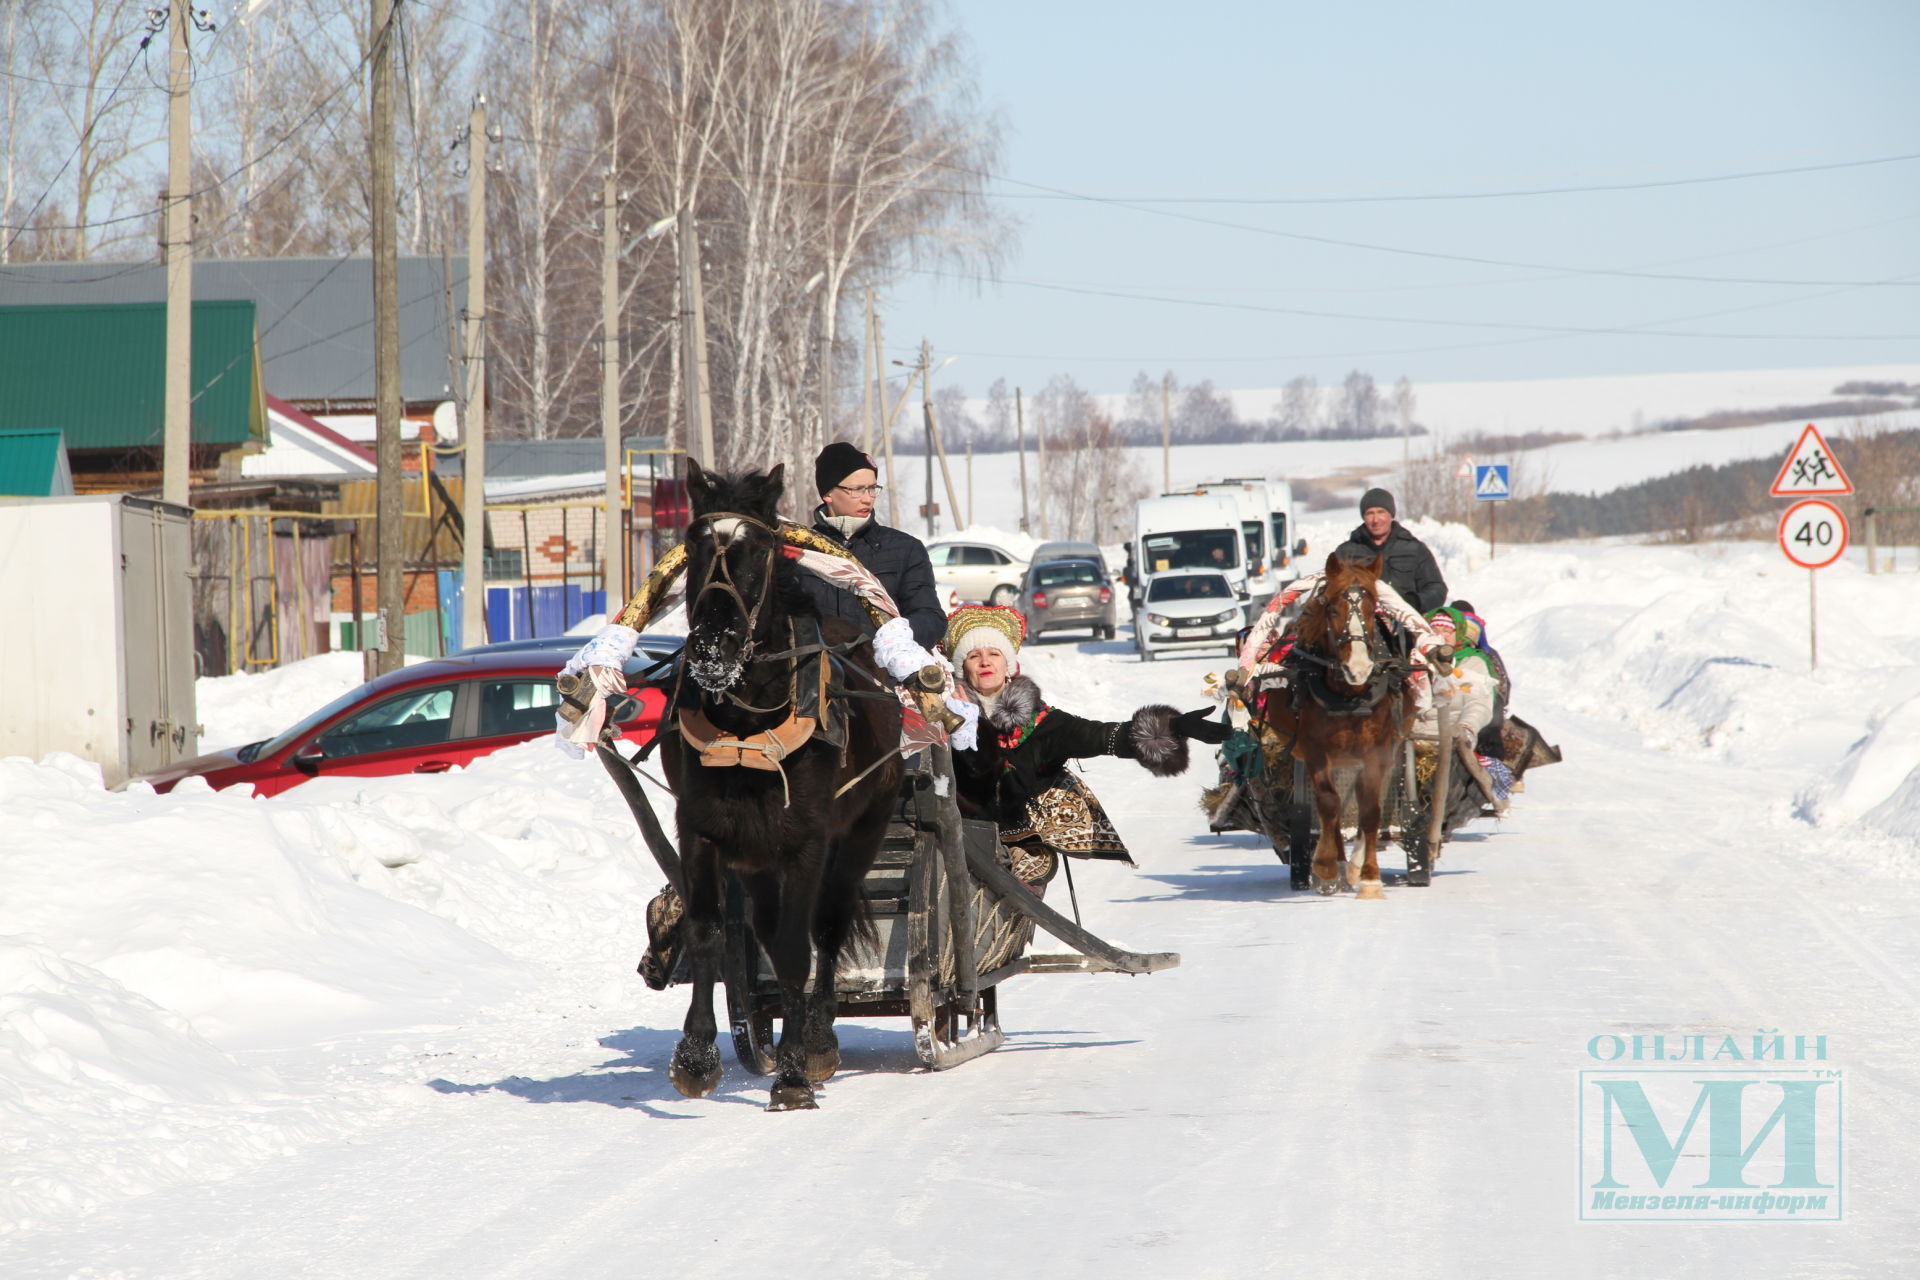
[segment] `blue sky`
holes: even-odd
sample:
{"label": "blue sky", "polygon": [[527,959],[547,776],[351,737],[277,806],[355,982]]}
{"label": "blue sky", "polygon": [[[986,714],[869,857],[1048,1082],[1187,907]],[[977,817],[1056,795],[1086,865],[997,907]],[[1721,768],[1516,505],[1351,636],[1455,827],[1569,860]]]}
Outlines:
{"label": "blue sky", "polygon": [[[1230,387],[1274,387],[1304,373],[1330,384],[1358,367],[1380,380],[1451,381],[1911,362],[1920,359],[1920,160],[1851,164],[1920,152],[1920,3],[1165,4],[962,1],[948,11],[970,43],[982,101],[1006,126],[996,205],[1019,225],[997,283],[911,276],[883,299],[889,355],[904,359],[923,336],[956,363],[939,375],[980,396],[997,376],[1031,388],[1062,372],[1092,390],[1123,391],[1139,369]],[[1836,164],[1851,167],[1641,189],[1443,200],[1404,197],[1655,183]],[[1598,274],[1617,271],[1713,277],[1712,282]]]}

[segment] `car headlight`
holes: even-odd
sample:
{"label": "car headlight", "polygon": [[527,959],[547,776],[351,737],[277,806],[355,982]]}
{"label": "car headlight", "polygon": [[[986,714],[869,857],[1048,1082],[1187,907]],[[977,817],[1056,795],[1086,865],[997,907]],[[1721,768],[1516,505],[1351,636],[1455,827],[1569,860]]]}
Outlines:
{"label": "car headlight", "polygon": [[1221,613],[1215,617],[1215,621],[1223,623],[1238,620],[1242,616],[1239,610],[1230,610]]}
{"label": "car headlight", "polygon": [[1173,620],[1169,617],[1154,613],[1149,612],[1145,616],[1150,623],[1163,626],[1169,626],[1173,625]]}

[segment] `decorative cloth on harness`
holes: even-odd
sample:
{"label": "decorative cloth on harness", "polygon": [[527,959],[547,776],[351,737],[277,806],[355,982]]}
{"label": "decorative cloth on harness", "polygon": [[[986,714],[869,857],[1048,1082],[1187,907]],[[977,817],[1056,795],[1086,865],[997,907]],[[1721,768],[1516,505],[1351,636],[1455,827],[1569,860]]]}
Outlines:
{"label": "decorative cloth on harness", "polygon": [[[776,530],[785,557],[859,597],[879,633],[874,638],[876,656],[891,675],[904,659],[917,667],[931,657],[895,633],[907,631],[896,604],[880,581],[846,548],[805,526],[782,521]],[[684,576],[689,557],[684,544],[663,553],[642,585],[606,628],[569,661],[562,674],[573,675],[591,666],[621,666],[634,649],[640,629],[685,595]],[[703,751],[703,762],[776,770],[779,762],[819,730],[818,719],[810,731],[801,734],[798,714],[785,723],[736,745],[709,722],[693,724],[689,743],[700,748],[710,742],[722,749],[710,757]],[[930,718],[910,689],[895,689],[902,711],[901,755],[950,741],[947,729]],[[971,747],[978,708],[959,698],[948,671],[945,706],[967,720],[951,737],[956,748]],[[562,746],[572,745],[581,754],[576,722],[584,716],[570,704],[561,708],[559,732]]]}

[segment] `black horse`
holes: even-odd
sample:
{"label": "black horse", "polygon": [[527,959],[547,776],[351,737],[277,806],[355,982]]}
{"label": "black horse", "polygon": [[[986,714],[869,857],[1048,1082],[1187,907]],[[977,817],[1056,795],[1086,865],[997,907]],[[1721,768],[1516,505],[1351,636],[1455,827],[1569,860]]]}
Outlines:
{"label": "black horse", "polygon": [[[712,998],[721,960],[723,881],[728,868],[738,874],[749,900],[751,927],[770,960],[784,1003],[769,1110],[815,1107],[812,1084],[828,1079],[838,1067],[836,965],[845,943],[872,928],[861,907],[860,886],[878,851],[901,785],[899,705],[886,695],[870,651],[852,622],[817,617],[777,529],[784,467],[731,478],[705,471],[689,458],[687,480],[694,518],[687,535],[688,638],[682,653],[674,722],[662,725],[661,762],[674,795],[686,902],[682,933],[690,961],[693,997],[669,1073],[678,1090],[690,1098],[710,1095],[722,1076]],[[832,660],[853,667],[834,682],[869,694],[840,700],[845,732],[800,734],[831,712],[825,693],[812,705],[807,684],[818,679],[819,648],[853,645]],[[819,641],[809,643],[809,622],[818,622]]]}

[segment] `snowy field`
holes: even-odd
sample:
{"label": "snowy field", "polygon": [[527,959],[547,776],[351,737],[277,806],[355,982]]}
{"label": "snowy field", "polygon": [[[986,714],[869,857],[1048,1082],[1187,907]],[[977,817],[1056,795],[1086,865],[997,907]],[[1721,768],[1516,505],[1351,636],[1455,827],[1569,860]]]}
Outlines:
{"label": "snowy field", "polygon": [[[1398,436],[1362,441],[1317,440],[1277,443],[1182,446],[1172,450],[1166,476],[1174,488],[1233,475],[1317,481],[1353,499],[1374,483],[1392,487],[1407,458],[1417,463],[1446,442],[1477,433],[1572,432],[1590,437],[1513,455],[1521,496],[1550,491],[1597,494],[1692,467],[1787,455],[1810,419],[1796,417],[1738,428],[1633,434],[1637,415],[1647,423],[1730,409],[1748,411],[1834,400],[1833,388],[1850,380],[1920,382],[1920,365],[1635,376],[1500,383],[1436,383],[1420,386],[1416,420],[1431,426],[1435,434],[1403,442]],[[963,454],[950,457],[953,483],[972,525],[1018,530],[1021,512],[1018,456],[1010,452],[975,455],[970,485]],[[1920,408],[1860,418],[1853,415],[1814,419],[1845,467],[1847,438],[1855,431],[1920,428]],[[917,511],[926,489],[923,458],[896,454],[894,484],[899,526],[924,533]],[[1141,482],[1157,489],[1163,478],[1162,451],[1156,446],[1128,449]],[[1237,412],[1244,418],[1266,418],[1279,391],[1233,392]],[[1039,479],[1029,434],[1028,481],[1037,490]],[[1125,397],[1101,397],[1110,412],[1125,413]],[[936,501],[948,506],[941,478],[935,472]],[[984,412],[984,402],[970,402],[976,418]],[[952,533],[943,518],[940,535]]]}
{"label": "snowy field", "polygon": [[[1807,578],[1767,545],[1486,547],[1462,527],[1421,524],[1454,589],[1480,606],[1517,679],[1516,708],[1565,750],[1566,762],[1534,773],[1507,820],[1473,824],[1447,846],[1431,889],[1391,886],[1380,903],[1290,893],[1285,869],[1257,837],[1205,835],[1195,776],[1162,781],[1115,759],[1086,769],[1140,864],[1075,868],[1090,927],[1125,946],[1181,951],[1182,967],[1148,977],[1026,976],[1003,990],[1005,1048],[947,1074],[918,1071],[904,1020],[844,1024],[845,1066],[814,1113],[766,1115],[764,1083],[733,1066],[714,1099],[683,1100],[665,1078],[686,995],[648,992],[635,975],[643,903],[661,881],[605,774],[535,742],[443,776],[314,781],[272,801],[199,790],[105,792],[93,767],[70,758],[0,760],[0,1275],[25,1278],[600,1277],[682,1275],[1172,1277],[1214,1276],[1895,1277],[1920,1268],[1920,634],[1920,574],[1866,575],[1855,558],[1821,573],[1819,670],[1808,671]],[[1740,1211],[1736,1221],[1593,1221],[1584,1076],[1636,1036],[1748,1046],[1758,1032],[1789,1046],[1784,1068],[1835,1070],[1846,1110],[1813,1137],[1834,1212]],[[1113,718],[1150,699],[1194,707],[1217,657],[1139,664],[1124,636],[1114,644],[1059,638],[1029,648],[1026,668],[1063,707]],[[208,746],[256,738],[358,681],[357,659],[333,657],[200,686]],[[1683,1157],[1670,1191],[1699,1183],[1698,1151]],[[1305,530],[1322,547],[1348,527],[1345,519]]]}

